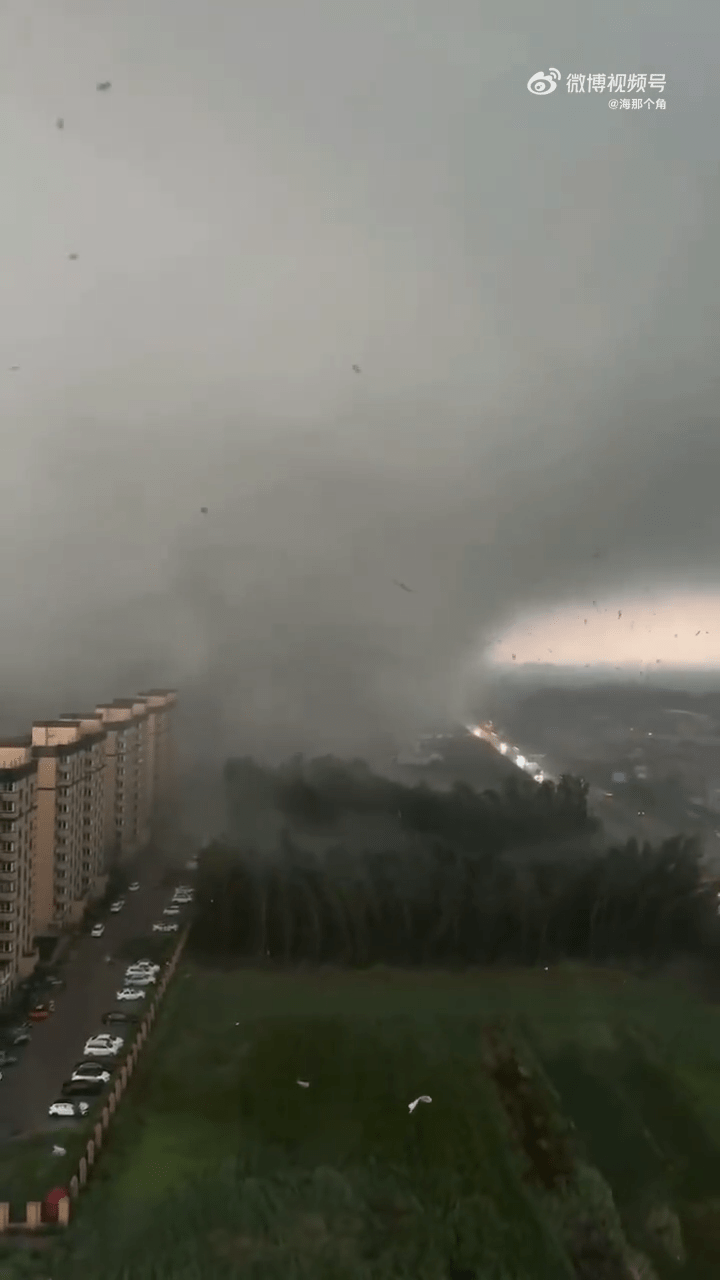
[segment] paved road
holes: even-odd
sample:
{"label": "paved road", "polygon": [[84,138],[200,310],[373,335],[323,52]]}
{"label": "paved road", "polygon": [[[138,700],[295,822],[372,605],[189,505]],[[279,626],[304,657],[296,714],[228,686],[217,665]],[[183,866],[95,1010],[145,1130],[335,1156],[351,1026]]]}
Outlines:
{"label": "paved road", "polygon": [[[25,1048],[11,1049],[18,1057],[18,1064],[5,1069],[0,1087],[0,1142],[18,1131],[25,1133],[54,1126],[47,1113],[49,1105],[59,1097],[61,1085],[69,1076],[76,1062],[81,1059],[84,1044],[89,1035],[104,1029],[101,1023],[102,1014],[118,1006],[114,995],[121,984],[125,965],[121,962],[109,966],[103,958],[131,939],[148,935],[153,922],[161,920],[163,907],[169,903],[172,889],[156,887],[164,869],[159,863],[151,867],[145,864],[145,881],[138,892],[126,894],[126,905],[121,913],[107,916],[105,934],[99,939],[82,936],[62,969],[68,985],[55,996],[56,1008],[52,1016],[34,1028],[31,1041]],[[124,1007],[138,1011],[140,1002]]]}

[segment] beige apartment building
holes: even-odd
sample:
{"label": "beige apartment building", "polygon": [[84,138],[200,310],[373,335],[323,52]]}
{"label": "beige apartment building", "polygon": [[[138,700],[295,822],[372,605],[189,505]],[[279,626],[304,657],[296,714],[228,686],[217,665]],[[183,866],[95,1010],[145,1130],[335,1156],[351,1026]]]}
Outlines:
{"label": "beige apartment building", "polygon": [[35,937],[79,922],[87,903],[103,894],[111,864],[132,857],[150,843],[155,814],[171,801],[174,758],[172,727],[176,690],[158,689],[97,706],[92,712],[66,712],[54,719],[34,722],[29,737],[0,741],[0,1002],[36,964]]}
{"label": "beige apartment building", "polygon": [[34,913],[34,859],[36,824],[36,785],[37,763],[32,752],[31,738],[0,740],[0,1004],[10,995],[17,981],[27,976],[36,964]]}
{"label": "beige apartment building", "polygon": [[35,850],[35,921],[37,934],[76,923],[82,916],[86,902],[101,891],[105,849],[104,729],[98,717],[73,719],[60,717],[52,720],[34,722],[32,728],[32,749],[37,762],[37,816]]}

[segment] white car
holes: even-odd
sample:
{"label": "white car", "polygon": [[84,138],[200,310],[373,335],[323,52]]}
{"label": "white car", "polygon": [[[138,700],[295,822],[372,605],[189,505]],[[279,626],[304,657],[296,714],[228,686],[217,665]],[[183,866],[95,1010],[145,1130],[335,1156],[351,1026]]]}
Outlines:
{"label": "white car", "polygon": [[163,916],[178,916],[180,913],[180,909],[179,905],[171,905],[163,909]]}
{"label": "white car", "polygon": [[121,911],[124,907],[125,903],[124,899],[119,899],[112,903],[109,909],[111,913],[115,914]]}
{"label": "white car", "polygon": [[194,895],[189,892],[174,892],[172,899],[172,903],[187,903],[192,902]]}
{"label": "white car", "polygon": [[99,938],[103,936],[105,928],[104,924],[100,922],[94,925],[91,930],[91,937],[95,938]]}
{"label": "white car", "polygon": [[178,932],[180,926],[176,923],[156,923],[152,925],[153,932],[166,933]]}
{"label": "white car", "polygon": [[152,985],[156,983],[157,979],[156,974],[151,971],[140,969],[128,969],[125,974],[124,979],[125,983],[129,985],[140,986]]}
{"label": "white car", "polygon": [[126,987],[116,992],[116,999],[119,1001],[132,1001],[146,998],[146,992],[136,987]]}
{"label": "white car", "polygon": [[129,892],[135,892],[139,890],[140,886],[139,882],[135,881],[128,886]]}
{"label": "white car", "polygon": [[48,1114],[51,1116],[62,1117],[74,1117],[77,1115],[83,1116],[89,1111],[89,1104],[83,1101],[75,1102],[59,1100],[49,1106]]}
{"label": "white car", "polygon": [[151,961],[148,959],[139,959],[139,960],[132,962],[132,967],[139,968],[141,967],[154,972],[160,972],[161,966],[159,963]]}
{"label": "white car", "polygon": [[101,1081],[103,1083],[108,1083],[111,1078],[111,1073],[100,1066],[100,1064],[88,1063],[83,1063],[75,1069],[70,1077],[72,1081],[89,1082]]}
{"label": "white car", "polygon": [[99,1035],[89,1039],[85,1044],[83,1052],[85,1056],[102,1057],[114,1057],[121,1049],[124,1043],[123,1037],[106,1035]]}

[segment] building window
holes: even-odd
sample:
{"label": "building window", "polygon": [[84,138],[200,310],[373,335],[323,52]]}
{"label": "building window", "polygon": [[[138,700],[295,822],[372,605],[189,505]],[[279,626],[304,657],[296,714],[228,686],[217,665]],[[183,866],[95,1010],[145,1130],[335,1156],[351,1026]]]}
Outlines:
{"label": "building window", "polygon": [[16,869],[16,863],[13,861],[8,861],[4,862],[0,862],[0,871],[4,873],[14,873]]}
{"label": "building window", "polygon": [[11,853],[15,851],[15,843],[12,841],[4,841],[0,841],[0,850],[4,853]]}
{"label": "building window", "polygon": [[0,944],[0,951],[6,953],[12,953],[14,950],[14,943],[1,941]]}
{"label": "building window", "polygon": [[8,801],[0,802],[0,809],[4,812],[15,812],[15,803]]}

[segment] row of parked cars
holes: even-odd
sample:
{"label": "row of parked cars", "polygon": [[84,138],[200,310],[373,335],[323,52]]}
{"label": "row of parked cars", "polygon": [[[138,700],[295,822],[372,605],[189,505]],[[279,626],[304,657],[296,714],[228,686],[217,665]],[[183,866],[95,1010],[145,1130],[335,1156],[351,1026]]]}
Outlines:
{"label": "row of parked cars", "polygon": [[[62,1085],[60,1098],[49,1106],[49,1115],[53,1117],[71,1118],[85,1115],[90,1107],[92,1098],[104,1092],[109,1084],[115,1067],[115,1062],[124,1045],[125,1037],[116,1030],[99,1033],[88,1038],[84,1046],[84,1058],[75,1067],[69,1079]],[[148,959],[143,959],[135,962],[126,969],[125,982],[139,988],[145,988],[156,983],[161,968],[159,964]],[[116,1010],[105,1014],[102,1020],[104,1025],[121,1023],[130,1024],[138,1022],[137,1016]]]}
{"label": "row of parked cars", "polygon": [[[88,1038],[83,1049],[84,1056],[62,1086],[60,1096],[49,1108],[49,1116],[71,1118],[87,1114],[93,1099],[107,1089],[125,1043],[125,1036],[118,1028],[139,1022],[139,1016],[119,1007],[104,1014],[102,1018],[103,1025],[113,1029],[101,1032]],[[139,1003],[145,1000],[149,989],[156,984],[161,970],[161,965],[147,958],[132,962],[126,969],[122,984],[116,993],[117,1004]],[[193,891],[190,886],[180,885],[175,889],[170,903],[164,914],[179,915],[182,907],[192,903]],[[179,930],[178,923],[162,924],[162,932]]]}

